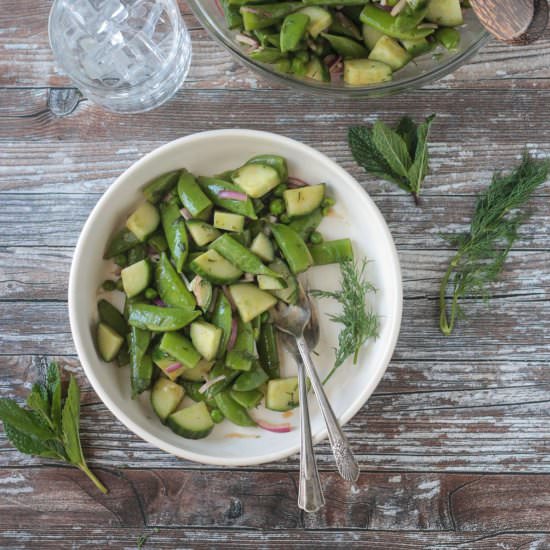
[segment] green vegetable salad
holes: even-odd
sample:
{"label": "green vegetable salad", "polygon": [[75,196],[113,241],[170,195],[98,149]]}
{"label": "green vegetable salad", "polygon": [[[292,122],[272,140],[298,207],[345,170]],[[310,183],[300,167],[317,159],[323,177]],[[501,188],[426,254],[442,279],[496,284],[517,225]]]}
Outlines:
{"label": "green vegetable salad", "polygon": [[310,185],[289,176],[285,159],[274,154],[253,157],[240,167],[214,177],[197,177],[185,170],[165,174],[150,182],[143,190],[145,200],[127,219],[125,227],[112,238],[106,249],[105,258],[114,260],[121,268],[119,280],[104,281],[103,288],[108,291],[119,290],[125,293],[125,307],[122,313],[104,298],[98,304],[97,347],[103,360],[130,366],[133,397],[151,389],[151,404],[160,420],[181,436],[188,438],[206,438],[215,424],[225,418],[240,426],[256,426],[248,411],[264,400],[267,408],[277,411],[290,410],[298,405],[297,378],[280,378],[276,334],[268,312],[280,301],[291,304],[297,301],[297,275],[314,265],[345,262],[354,259],[350,239],[325,242],[317,227],[334,203],[323,184]]}
{"label": "green vegetable salad", "polygon": [[468,3],[459,0],[314,0],[265,2],[254,0],[220,0],[228,27],[236,31],[236,39],[248,49],[248,54],[253,60],[273,65],[280,72],[324,82],[343,80],[348,85],[370,85],[392,80],[392,75],[419,56],[431,52],[439,45],[450,51],[457,50],[461,37],[458,28],[464,23],[463,10]]}

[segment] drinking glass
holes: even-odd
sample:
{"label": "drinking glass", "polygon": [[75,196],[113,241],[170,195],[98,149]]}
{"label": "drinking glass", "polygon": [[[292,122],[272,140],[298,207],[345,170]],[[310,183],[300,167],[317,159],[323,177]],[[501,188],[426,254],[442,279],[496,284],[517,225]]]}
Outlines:
{"label": "drinking glass", "polygon": [[94,102],[111,111],[126,113],[147,111],[162,104],[175,94],[187,76],[191,58],[191,43],[188,31],[182,19],[176,0],[55,0],[50,13],[49,24],[50,43],[57,63],[76,84],[84,95]]}

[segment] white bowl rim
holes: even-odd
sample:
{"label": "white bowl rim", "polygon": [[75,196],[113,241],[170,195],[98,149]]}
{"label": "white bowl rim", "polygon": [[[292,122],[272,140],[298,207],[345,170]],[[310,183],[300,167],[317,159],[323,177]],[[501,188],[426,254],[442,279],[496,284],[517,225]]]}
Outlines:
{"label": "white bowl rim", "polygon": [[[342,427],[362,408],[377,386],[385,372],[393,354],[400,331],[403,305],[403,296],[400,263],[394,242],[386,222],[378,208],[366,191],[352,176],[335,162],[319,151],[308,145],[282,135],[265,131],[242,129],[222,129],[199,132],[176,139],[157,148],[143,156],[117,177],[101,197],[88,217],[80,234],[74,253],[69,276],[68,301],[70,326],[76,350],[83,369],[93,389],[113,415],[130,430],[147,442],[166,452],[182,458],[203,464],[221,466],[250,466],[272,462],[286,458],[299,451],[299,445],[252,458],[242,457],[223,457],[198,453],[181,448],[168,443],[144,429],[117,406],[104,391],[88,362],[88,358],[84,352],[83,338],[77,325],[77,288],[78,272],[84,262],[85,244],[101,214],[102,208],[110,201],[111,195],[145,165],[158,155],[169,150],[180,148],[191,142],[220,137],[254,137],[272,140],[274,147],[279,143],[307,150],[309,154],[324,163],[329,163],[342,180],[355,189],[385,234],[389,247],[387,260],[392,262],[397,284],[393,290],[395,298],[395,308],[389,320],[390,328],[382,360],[376,373],[360,394],[338,418]],[[327,438],[327,432],[324,427],[314,438],[314,444]]]}

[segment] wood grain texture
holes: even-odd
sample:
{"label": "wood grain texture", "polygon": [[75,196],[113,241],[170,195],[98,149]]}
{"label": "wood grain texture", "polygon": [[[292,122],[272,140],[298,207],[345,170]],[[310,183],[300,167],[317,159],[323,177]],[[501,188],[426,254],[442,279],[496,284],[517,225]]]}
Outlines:
{"label": "wood grain texture", "polygon": [[497,1],[491,0],[471,0],[470,3],[483,25],[498,39],[511,44],[523,45],[533,43],[541,36],[548,23],[548,4],[546,0],[501,0]]}
{"label": "wood grain texture", "polygon": [[[531,204],[533,213],[509,258],[503,278],[492,287],[489,305],[476,300],[464,301],[471,319],[460,323],[452,338],[441,337],[437,324],[437,294],[440,277],[452,254],[438,234],[466,229],[477,193],[488,184],[493,170],[513,167],[525,147],[539,157],[550,154],[550,30],[534,45],[512,48],[492,40],[471,63],[428,87],[392,98],[346,101],[305,96],[274,85],[244,68],[207,35],[184,3],[180,3],[193,40],[194,58],[188,81],[174,99],[159,109],[140,116],[116,116],[76,98],[68,80],[55,69],[45,31],[50,3],[4,0],[0,14],[0,395],[23,399],[38,375],[41,360],[58,359],[76,376],[82,388],[82,432],[84,451],[111,493],[102,497],[79,472],[51,461],[20,455],[0,432],[0,549],[136,548],[139,535],[150,534],[145,547],[166,549],[369,548],[376,550],[449,549],[495,550],[545,550],[550,547],[550,324],[550,183],[542,187]],[[113,180],[139,157],[169,140],[201,130],[237,127],[274,131],[302,141],[330,156],[366,187],[387,220],[397,244],[403,272],[405,305],[403,328],[394,357],[375,394],[345,428],[364,470],[357,487],[350,488],[337,478],[327,442],[316,450],[329,505],[319,514],[306,516],[295,508],[298,456],[255,468],[209,468],[173,457],[150,446],[122,426],[100,401],[85,378],[74,352],[67,317],[66,291],[72,251],[87,215]],[[353,160],[346,144],[347,127],[381,120],[392,123],[405,113],[418,120],[434,112],[438,114],[431,139],[432,173],[425,182],[423,208],[415,208],[410,198],[389,184],[366,176]]]}

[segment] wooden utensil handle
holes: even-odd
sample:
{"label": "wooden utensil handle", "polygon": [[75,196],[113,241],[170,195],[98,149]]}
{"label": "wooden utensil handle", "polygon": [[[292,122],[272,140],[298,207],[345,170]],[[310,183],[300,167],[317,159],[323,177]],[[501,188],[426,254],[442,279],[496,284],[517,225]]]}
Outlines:
{"label": "wooden utensil handle", "polygon": [[476,14],[485,28],[499,40],[512,44],[522,45],[531,43],[540,38],[548,23],[548,0],[471,0],[470,2]]}

